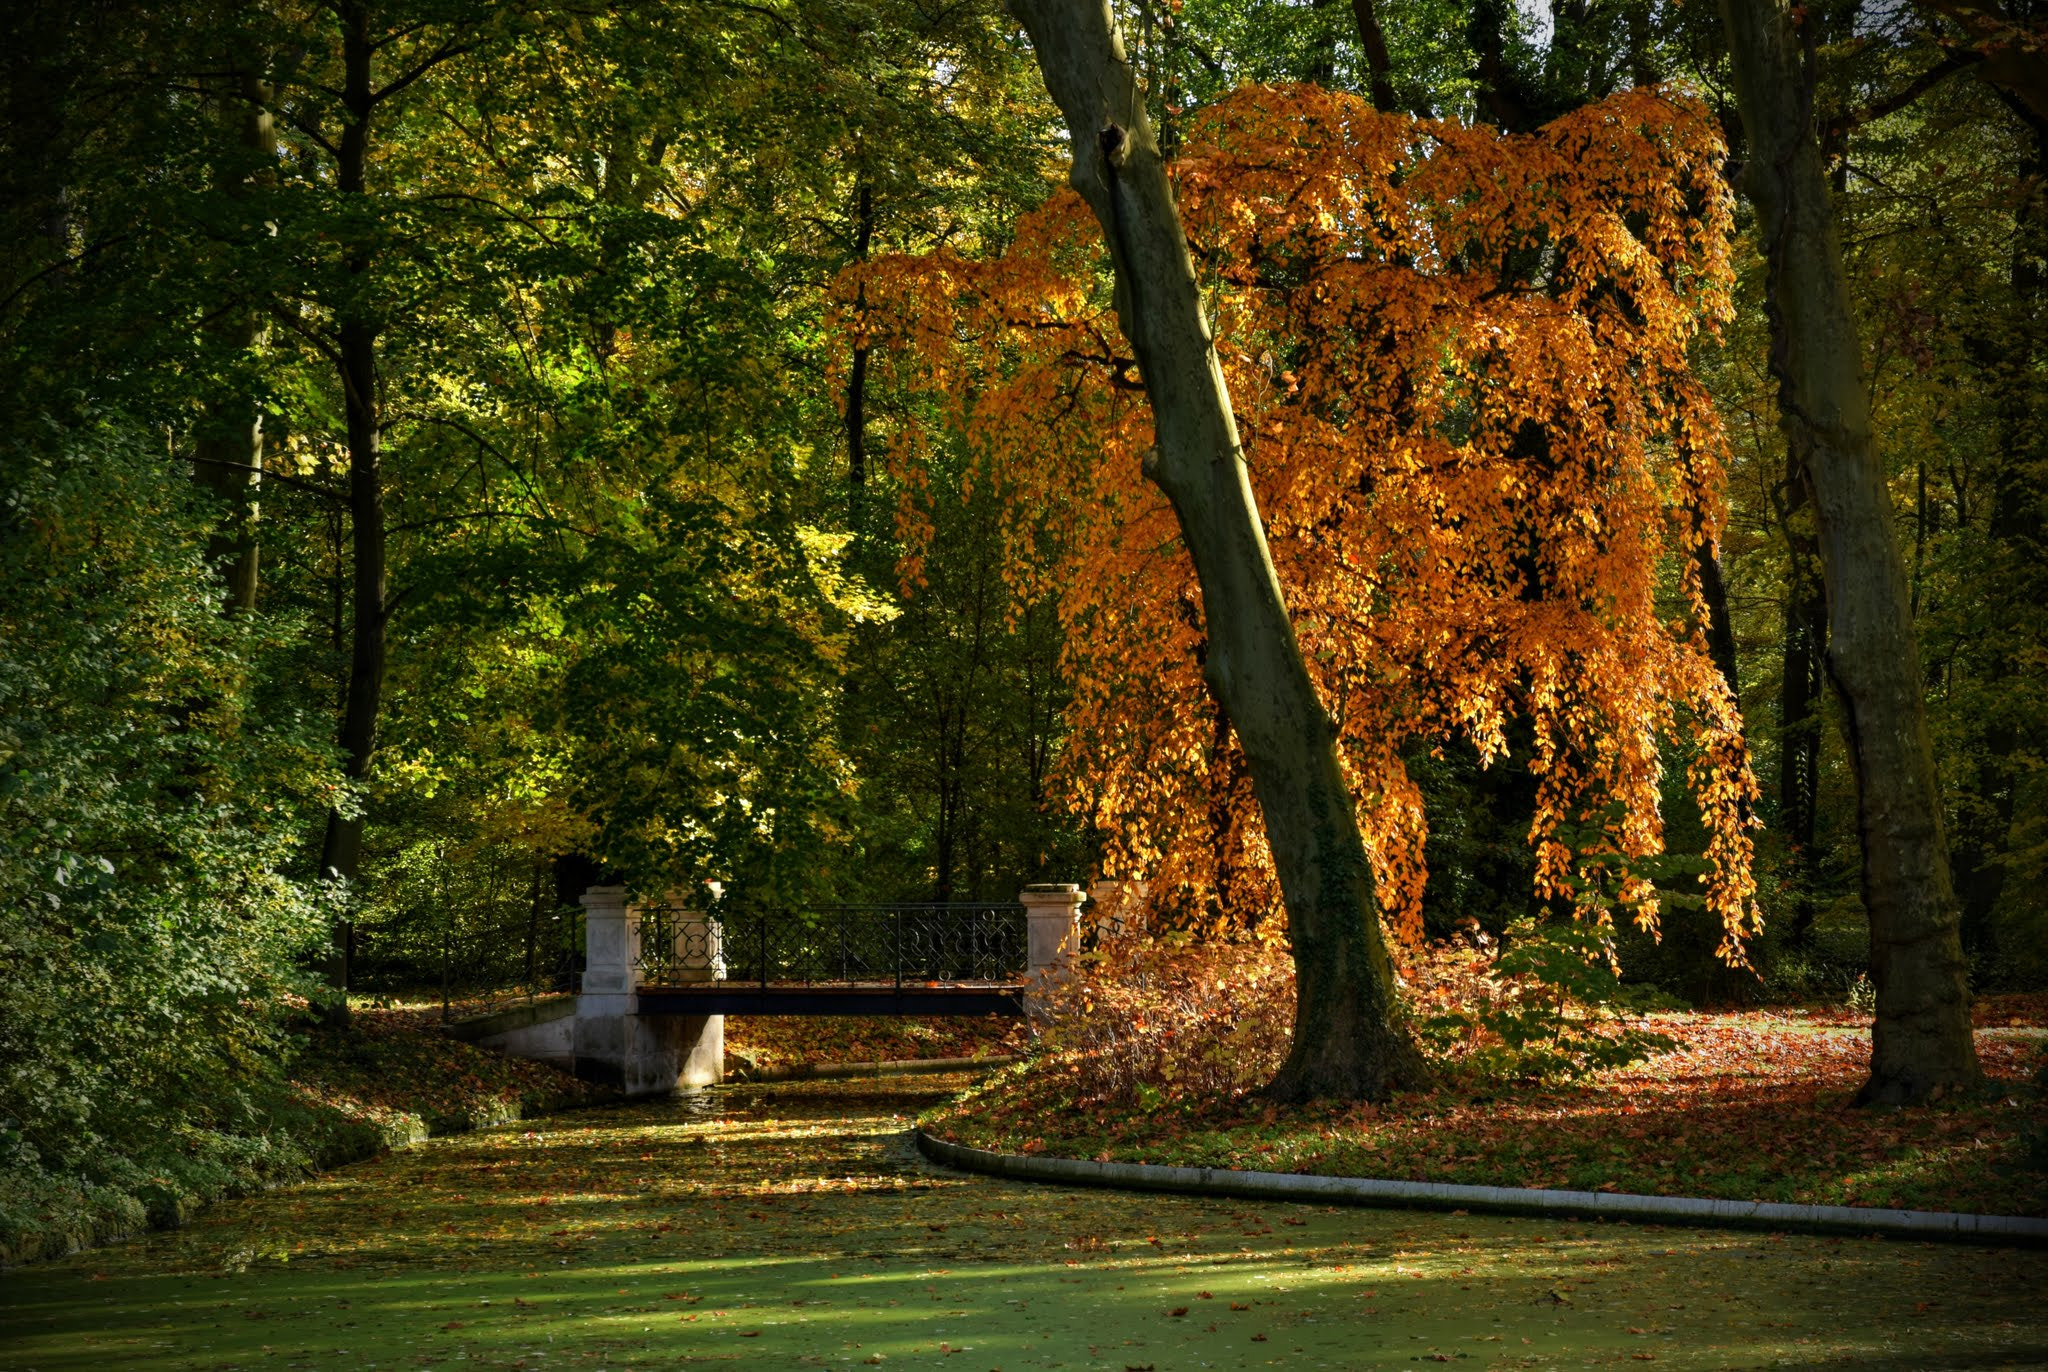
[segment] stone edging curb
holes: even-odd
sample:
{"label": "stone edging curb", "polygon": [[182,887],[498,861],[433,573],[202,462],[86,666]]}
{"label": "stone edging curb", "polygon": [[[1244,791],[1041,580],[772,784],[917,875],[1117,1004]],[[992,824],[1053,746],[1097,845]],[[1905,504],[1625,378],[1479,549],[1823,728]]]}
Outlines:
{"label": "stone edging curb", "polygon": [[999,1153],[949,1142],[914,1128],[915,1145],[924,1156],[945,1166],[1001,1177],[1071,1185],[1301,1202],[1460,1210],[1549,1217],[1596,1217],[1620,1220],[2023,1245],[2048,1245],[2048,1220],[2024,1217],[1735,1201],[1619,1193],[1549,1190],[1278,1173],[1232,1169],[1104,1162]]}
{"label": "stone edging curb", "polygon": [[978,1057],[900,1060],[850,1063],[810,1063],[737,1070],[728,1077],[729,1083],[738,1084],[894,1075],[941,1074],[1007,1066],[1021,1060],[1013,1056]]}

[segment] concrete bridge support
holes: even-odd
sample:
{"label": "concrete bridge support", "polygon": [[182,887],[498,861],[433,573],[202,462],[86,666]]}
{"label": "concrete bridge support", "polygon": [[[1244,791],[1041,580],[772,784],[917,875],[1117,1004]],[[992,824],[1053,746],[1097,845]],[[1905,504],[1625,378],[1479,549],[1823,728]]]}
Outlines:
{"label": "concrete bridge support", "polygon": [[[573,1027],[573,1070],[579,1078],[617,1087],[628,1095],[662,1094],[678,1087],[716,1084],[723,1077],[723,1016],[643,1016],[638,1013],[641,925],[623,886],[594,887],[584,894],[586,962]],[[709,965],[674,973],[681,980],[710,980],[714,969]]]}

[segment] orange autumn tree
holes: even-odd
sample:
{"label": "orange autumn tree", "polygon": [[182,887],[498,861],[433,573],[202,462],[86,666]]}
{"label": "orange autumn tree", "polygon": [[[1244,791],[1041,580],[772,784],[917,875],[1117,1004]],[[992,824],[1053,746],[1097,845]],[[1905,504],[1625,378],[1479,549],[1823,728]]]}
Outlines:
{"label": "orange autumn tree", "polygon": [[[1695,103],[1644,90],[1617,95],[1524,136],[1376,112],[1365,100],[1313,87],[1242,90],[1192,120],[1173,177],[1269,542],[1303,654],[1335,724],[1386,919],[1409,942],[1419,938],[1427,814],[1400,755],[1409,744],[1468,740],[1489,763],[1503,757],[1510,718],[1530,726],[1537,891],[1604,923],[1616,908],[1654,929],[1659,907],[1641,861],[1662,851],[1660,738],[1683,735],[1708,837],[1706,891],[1732,962],[1756,927],[1747,810],[1755,794],[1734,700],[1708,654],[1694,551],[1713,547],[1724,519],[1724,435],[1687,352],[1728,313],[1730,209],[1713,125]],[[1099,228],[1071,190],[1022,219],[1006,252],[982,261],[948,251],[873,260],[840,282],[866,309],[842,319],[926,405],[890,436],[908,580],[918,576],[938,444],[960,444],[970,484],[995,487],[1018,513],[1004,551],[1017,597],[1057,596],[1074,694],[1063,782],[1104,833],[1107,867],[1239,919],[1281,908],[1245,763],[1204,679],[1201,593],[1167,501],[1143,475],[1153,418],[1113,310]]]}

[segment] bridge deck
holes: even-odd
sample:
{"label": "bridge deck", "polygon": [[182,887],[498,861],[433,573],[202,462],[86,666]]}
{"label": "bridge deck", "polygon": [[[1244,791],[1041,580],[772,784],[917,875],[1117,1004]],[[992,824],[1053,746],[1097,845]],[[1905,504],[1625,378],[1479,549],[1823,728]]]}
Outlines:
{"label": "bridge deck", "polygon": [[644,984],[638,988],[638,1008],[641,1015],[909,1015],[1022,1016],[1025,986],[1021,981],[964,983],[796,983],[711,981],[660,986]]}

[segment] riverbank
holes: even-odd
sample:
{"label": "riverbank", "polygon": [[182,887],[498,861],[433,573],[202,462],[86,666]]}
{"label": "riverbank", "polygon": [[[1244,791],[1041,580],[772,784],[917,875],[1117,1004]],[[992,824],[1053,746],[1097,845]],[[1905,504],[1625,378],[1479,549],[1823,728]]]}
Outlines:
{"label": "riverbank", "polygon": [[438,1015],[413,1006],[359,1007],[345,1032],[307,1025],[294,1038],[296,1052],[286,1077],[240,1089],[215,1120],[196,1121],[176,1138],[145,1141],[82,1172],[42,1166],[0,1166],[0,1267],[43,1260],[184,1224],[206,1207],[427,1139],[597,1103],[612,1095],[537,1063],[502,1057],[437,1032]]}
{"label": "riverbank", "polygon": [[2040,1076],[2048,1043],[2048,997],[1988,997],[1979,1007],[1978,1048],[1988,1076],[1984,1094],[1911,1110],[1856,1110],[1850,1103],[1868,1060],[1868,1022],[1840,1012],[1758,1011],[1658,1015],[1649,1027],[1678,1041],[1674,1051],[1574,1082],[1479,1085],[1451,1078],[1431,1092],[1405,1094],[1383,1105],[1272,1106],[1251,1095],[1178,1101],[1150,1111],[1129,1102],[1078,1099],[1062,1062],[1051,1056],[1002,1070],[920,1121],[936,1137],[990,1151],[1114,1162],[1751,1201],[2048,1216],[2048,1093]]}

